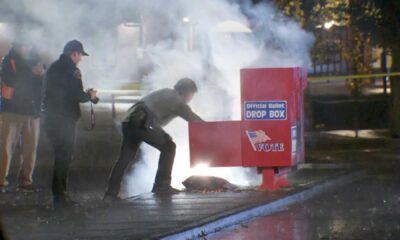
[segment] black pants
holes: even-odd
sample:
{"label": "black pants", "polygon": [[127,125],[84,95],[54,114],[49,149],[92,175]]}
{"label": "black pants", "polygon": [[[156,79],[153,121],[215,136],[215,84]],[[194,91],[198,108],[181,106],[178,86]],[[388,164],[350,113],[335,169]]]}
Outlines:
{"label": "black pants", "polygon": [[76,122],[74,121],[68,121],[57,119],[46,119],[45,124],[46,131],[50,141],[51,141],[54,152],[54,165],[52,185],[52,191],[55,199],[65,197],[67,190],[67,181],[69,168],[72,161],[75,140]]}
{"label": "black pants", "polygon": [[176,146],[171,137],[164,131],[160,128],[152,128],[136,127],[129,123],[125,122],[122,125],[123,139],[119,157],[113,168],[109,179],[108,188],[106,192],[107,195],[117,195],[120,190],[120,186],[125,170],[131,160],[136,160],[135,156],[141,143],[144,142],[158,149],[160,153],[158,168],[155,179],[155,185],[170,185],[171,181],[171,175],[175,154]]}

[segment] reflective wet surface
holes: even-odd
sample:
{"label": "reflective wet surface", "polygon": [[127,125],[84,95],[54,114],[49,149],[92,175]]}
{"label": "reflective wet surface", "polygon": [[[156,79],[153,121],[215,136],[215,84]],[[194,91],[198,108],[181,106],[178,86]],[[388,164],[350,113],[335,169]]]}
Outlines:
{"label": "reflective wet surface", "polygon": [[207,237],[208,240],[231,239],[229,240],[255,239],[294,240],[323,239],[400,239],[400,175],[398,166],[394,165],[381,168],[381,163],[376,162],[376,169],[372,166],[367,177],[348,185],[334,191],[325,193],[309,201],[295,205],[284,211],[269,216],[258,218],[246,223],[231,228],[219,233]]}
{"label": "reflective wet surface", "polygon": [[[159,236],[180,231],[185,227],[198,225],[231,214],[232,210],[277,199],[290,193],[291,189],[276,193],[243,192],[196,194],[180,194],[170,199],[159,199],[150,194],[109,206],[100,201],[103,196],[110,170],[119,152],[120,138],[109,112],[97,112],[97,127],[92,131],[87,131],[82,123],[78,127],[78,131],[74,162],[71,166],[68,188],[72,198],[80,203],[78,207],[58,211],[52,210],[52,195],[50,190],[53,162],[47,139],[43,136],[39,145],[38,159],[34,176],[35,184],[40,190],[36,193],[20,193],[15,190],[15,178],[19,165],[18,159],[14,159],[10,170],[11,182],[10,192],[0,195],[0,224],[8,239],[141,239],[152,236]],[[399,168],[397,164],[400,160],[398,148],[400,142],[392,143],[396,151],[388,151],[386,142],[381,139],[349,139],[345,137],[335,137],[318,134],[307,138],[306,162],[311,168],[295,172],[290,180],[300,188],[310,187],[310,183],[317,182],[336,175],[342,171],[349,171],[348,167],[363,168],[369,169],[368,178],[333,192],[321,195],[314,200],[291,207],[289,210],[236,227],[224,235],[206,236],[207,239],[400,239],[398,225],[400,221],[398,212],[399,206]],[[132,187],[136,188],[142,185],[135,182]],[[333,163],[335,167],[325,168]],[[320,169],[314,168],[320,165],[324,166]],[[86,111],[83,116],[89,116]],[[388,160],[393,163],[388,166]]]}

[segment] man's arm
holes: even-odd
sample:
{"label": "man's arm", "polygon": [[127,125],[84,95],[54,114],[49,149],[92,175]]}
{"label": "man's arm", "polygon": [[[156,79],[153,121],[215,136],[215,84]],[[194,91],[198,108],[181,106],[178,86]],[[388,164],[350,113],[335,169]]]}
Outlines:
{"label": "man's arm", "polygon": [[89,93],[84,91],[83,90],[83,86],[81,78],[81,74],[79,69],[75,69],[73,73],[73,78],[70,84],[72,85],[71,88],[72,86],[71,92],[73,96],[73,98],[82,103],[84,103],[90,101],[91,97]]}
{"label": "man's arm", "polygon": [[184,120],[189,121],[199,121],[203,122],[204,120],[191,110],[191,108],[185,103],[180,103],[177,109],[177,115],[184,119]]}
{"label": "man's arm", "polygon": [[14,58],[5,58],[2,62],[3,79],[2,79],[4,83],[11,87],[13,87],[15,83],[17,68],[16,62]]}
{"label": "man's arm", "polygon": [[6,99],[10,99],[13,97],[14,91],[14,84],[15,86],[17,68],[15,59],[7,57],[3,59],[2,64],[2,73],[3,71],[2,78],[2,90],[1,88],[2,97]]}

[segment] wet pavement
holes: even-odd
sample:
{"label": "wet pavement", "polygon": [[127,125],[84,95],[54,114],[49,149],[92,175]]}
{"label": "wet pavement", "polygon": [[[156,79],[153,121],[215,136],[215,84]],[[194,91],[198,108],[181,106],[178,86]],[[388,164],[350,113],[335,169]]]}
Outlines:
{"label": "wet pavement", "polygon": [[[108,108],[97,111],[97,125],[95,131],[86,131],[88,113],[83,111],[83,120],[78,127],[77,145],[69,179],[71,195],[81,203],[78,207],[57,211],[52,209],[50,188],[52,165],[51,154],[46,137],[42,133],[34,179],[40,191],[36,193],[21,193],[11,187],[11,191],[0,195],[0,220],[7,239],[156,239],[193,228],[257,206],[272,202],[303,191],[335,178],[363,169],[368,171],[367,179],[339,189],[335,201],[331,192],[320,198],[321,209],[314,214],[309,212],[313,205],[298,204],[288,213],[281,212],[273,217],[282,216],[271,222],[278,222],[278,227],[288,223],[296,227],[286,230],[297,233],[289,236],[304,236],[296,232],[305,229],[310,229],[321,220],[321,229],[325,229],[334,219],[334,209],[346,213],[351,209],[355,202],[364,202],[372,197],[366,193],[383,197],[391,191],[379,191],[379,184],[387,185],[392,182],[392,191],[396,190],[393,177],[399,161],[400,142],[389,140],[385,131],[374,131],[376,138],[356,138],[329,133],[306,133],[306,164],[291,174],[290,179],[295,186],[275,192],[261,192],[250,190],[236,192],[182,193],[170,198],[161,198],[149,193],[127,199],[121,203],[110,205],[104,204],[101,200],[106,185],[109,172],[119,150],[120,137]],[[16,174],[18,167],[18,161],[14,160],[11,170],[11,176]],[[327,232],[318,239],[347,239],[343,238],[329,238],[331,232]],[[374,208],[379,201],[368,204],[365,209]],[[376,165],[383,166],[382,172],[375,172]],[[302,227],[307,220],[300,220],[294,223],[296,219],[309,219],[307,227]],[[378,182],[370,184],[373,179],[382,179],[382,183]],[[355,201],[345,201],[345,198],[355,197]],[[376,219],[387,214],[382,211],[382,215],[376,214]],[[282,228],[272,227],[272,233]],[[11,180],[11,184],[15,187],[15,181]],[[348,194],[341,198],[340,193]],[[248,239],[266,239],[256,237]],[[293,237],[281,239],[298,239]],[[322,224],[324,218],[326,223]],[[363,181],[367,181],[363,186]]]}
{"label": "wet pavement", "polygon": [[293,187],[274,192],[249,190],[234,192],[182,193],[169,197],[161,197],[148,193],[111,204],[106,204],[98,199],[91,199],[81,202],[79,206],[58,210],[54,210],[51,205],[51,195],[49,191],[43,190],[37,193],[24,193],[13,191],[1,195],[1,218],[6,236],[10,239],[137,239],[157,239],[177,232],[181,232],[203,224],[265,204],[275,201],[313,187],[321,182],[327,181],[339,175],[345,175],[346,171],[318,170],[318,171],[306,169],[298,171],[292,177],[295,183]]}
{"label": "wet pavement", "polygon": [[394,168],[384,167],[379,162],[376,167],[368,172],[368,176],[355,182],[320,195],[303,203],[294,205],[283,211],[269,216],[261,217],[207,237],[208,240],[231,239],[229,240],[262,239],[287,240],[301,240],[318,239],[322,240],[335,239],[400,239],[400,182],[399,165],[392,162]]}

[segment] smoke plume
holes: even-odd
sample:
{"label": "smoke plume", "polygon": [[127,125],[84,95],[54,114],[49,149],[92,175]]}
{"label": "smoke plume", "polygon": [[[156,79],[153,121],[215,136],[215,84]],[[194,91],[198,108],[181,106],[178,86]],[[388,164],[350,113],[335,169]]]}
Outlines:
{"label": "smoke plume", "polygon": [[[158,1],[147,1],[144,5],[137,1],[136,6],[141,9],[146,9],[145,14],[146,18],[157,18],[159,21],[153,19],[154,27],[166,38],[146,47],[146,51],[153,66],[150,72],[143,80],[146,86],[150,90],[166,87],[172,87],[176,80],[183,77],[193,78],[200,86],[200,90],[192,105],[193,110],[209,121],[233,120],[240,120],[240,86],[239,69],[246,67],[292,67],[297,66],[306,67],[310,65],[309,51],[314,40],[313,36],[302,29],[299,24],[281,15],[274,6],[266,4],[254,6],[248,3],[242,4],[230,1],[183,1],[175,1],[166,7],[160,5]],[[190,170],[189,159],[187,124],[181,120],[177,120],[165,128],[173,137],[177,143],[178,149],[173,171],[173,186],[182,188],[181,181],[192,174],[209,174],[225,178],[233,183],[241,185],[251,185],[258,184],[260,180],[255,169],[231,168],[203,169],[203,172],[196,170]],[[131,180],[147,178],[148,189],[150,189],[154,174],[147,175],[142,164],[141,169],[133,173]],[[144,159],[151,161],[149,169],[156,169],[158,153],[155,149],[146,149]],[[128,188],[129,193],[139,193],[134,189]]]}
{"label": "smoke plume", "polygon": [[[84,74],[85,85],[101,88],[117,89],[132,81],[142,81],[145,93],[157,89],[173,86],[178,79],[185,77],[193,78],[199,86],[199,91],[191,105],[193,110],[208,121],[240,120],[240,85],[239,70],[245,67],[308,67],[310,63],[309,52],[314,40],[312,35],[304,31],[299,24],[281,14],[273,5],[264,3],[253,6],[250,1],[214,0],[178,0],[172,1],[150,0],[145,1],[133,0],[121,0],[113,1],[93,0],[81,1],[77,0],[61,1],[43,0],[39,1],[17,0],[5,0],[6,4],[17,18],[22,18],[26,21],[14,33],[8,33],[10,38],[22,36],[35,44],[38,49],[48,54],[49,60],[57,58],[66,42],[72,39],[81,40],[90,56],[82,62],[81,69]],[[151,190],[157,164],[158,151],[144,145],[142,151],[142,160],[135,170],[127,174],[124,184],[127,196]],[[177,154],[173,170],[173,186],[182,187],[181,182],[192,173],[189,167],[189,157],[187,123],[177,119],[166,128],[177,144]],[[254,169],[228,168],[207,171],[240,185],[256,184],[259,179]]]}

